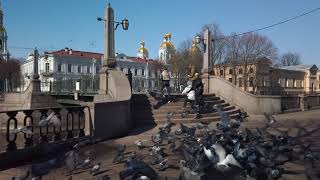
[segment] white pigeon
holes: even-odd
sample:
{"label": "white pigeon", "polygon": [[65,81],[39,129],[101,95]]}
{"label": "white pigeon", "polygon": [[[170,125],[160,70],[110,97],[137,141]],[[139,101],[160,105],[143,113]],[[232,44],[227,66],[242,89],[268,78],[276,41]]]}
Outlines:
{"label": "white pigeon", "polygon": [[133,143],[139,147],[143,147],[143,142],[146,142],[148,140],[137,140]]}
{"label": "white pigeon", "polygon": [[140,176],[140,177],[135,180],[149,180],[151,179],[146,176]]}
{"label": "white pigeon", "polygon": [[33,133],[31,129],[27,126],[23,126],[25,127],[19,127],[15,129],[14,128],[11,132],[11,134],[17,134],[21,132],[27,134],[28,135],[32,135]]}
{"label": "white pigeon", "polygon": [[221,144],[217,143],[218,144],[213,144],[212,147],[215,151],[219,158],[219,160],[216,165],[216,168],[221,171],[225,171],[230,169],[230,166],[228,165],[238,166],[236,167],[242,168],[242,167],[239,162],[235,159],[233,155],[231,154],[226,155],[226,151],[225,150]]}
{"label": "white pigeon", "polygon": [[39,121],[39,126],[43,127],[44,126],[50,124],[52,124],[56,126],[60,126],[61,122],[57,115],[56,116],[54,112],[52,112],[48,117]]}
{"label": "white pigeon", "polygon": [[205,147],[203,147],[204,151],[205,154],[208,159],[212,162],[217,162],[218,160],[217,156],[212,152],[210,148],[208,149]]}
{"label": "white pigeon", "polygon": [[98,164],[94,165],[90,171],[90,174],[95,173],[97,173],[100,169],[100,167],[101,163],[99,162]]}

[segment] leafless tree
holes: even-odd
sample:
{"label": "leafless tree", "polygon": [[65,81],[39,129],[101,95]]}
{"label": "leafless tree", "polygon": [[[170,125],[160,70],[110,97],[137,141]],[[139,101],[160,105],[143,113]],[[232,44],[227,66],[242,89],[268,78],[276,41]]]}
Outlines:
{"label": "leafless tree", "polygon": [[299,53],[295,53],[289,52],[284,54],[279,58],[280,62],[281,67],[282,66],[286,66],[297,65],[301,64],[301,57]]}
{"label": "leafless tree", "polygon": [[3,90],[5,82],[7,82],[8,90],[9,91],[13,91],[18,87],[20,87],[21,80],[20,77],[21,77],[20,72],[20,63],[18,60],[14,59],[9,59],[8,61],[2,60],[0,60],[0,81],[2,85],[2,90]]}
{"label": "leafless tree", "polygon": [[[202,32],[206,29],[209,29],[211,32],[211,39],[213,40],[212,45],[212,49],[211,53],[212,57],[212,63],[213,65],[219,63],[221,63],[225,57],[226,53],[226,48],[227,40],[224,35],[220,29],[218,24],[214,23],[210,23],[212,24],[207,24],[202,27]],[[202,38],[203,38],[203,34],[204,33],[199,33]],[[203,46],[202,48],[204,48]]]}

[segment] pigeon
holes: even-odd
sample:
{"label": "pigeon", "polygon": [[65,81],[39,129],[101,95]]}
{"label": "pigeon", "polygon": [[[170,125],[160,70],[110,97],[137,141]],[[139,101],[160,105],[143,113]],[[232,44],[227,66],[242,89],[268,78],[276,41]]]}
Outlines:
{"label": "pigeon", "polygon": [[158,175],[154,169],[147,164],[141,160],[138,159],[134,157],[129,159],[126,165],[127,165],[127,169],[124,170],[119,173],[120,179],[125,179],[125,178],[134,174],[139,174],[147,177],[151,179],[157,179]]}
{"label": "pigeon", "polygon": [[77,162],[79,158],[79,154],[76,152],[72,150],[73,151],[70,151],[65,154],[66,158],[65,159],[65,163],[67,167],[68,171],[72,173],[75,169],[77,165]]}
{"label": "pigeon", "polygon": [[266,127],[270,127],[276,123],[276,122],[275,118],[271,115],[264,113],[264,115],[267,120],[267,122]]}
{"label": "pigeon", "polygon": [[92,167],[89,173],[94,175],[98,172],[99,172],[101,165],[100,161],[99,163],[98,163]]}
{"label": "pigeon", "polygon": [[55,126],[60,126],[61,122],[59,117],[53,112],[47,117],[48,118],[42,119],[39,121],[39,126],[43,127],[44,126],[51,124],[53,124]]}
{"label": "pigeon", "polygon": [[163,161],[159,163],[159,170],[161,171],[165,171],[169,166],[167,163],[168,159],[164,159]]}
{"label": "pigeon", "polygon": [[25,127],[19,127],[15,129],[12,130],[11,133],[12,134],[25,133],[23,134],[32,135],[33,134],[32,130],[30,128],[32,127],[28,126],[23,126]]}
{"label": "pigeon", "polygon": [[146,142],[148,140],[138,140],[133,143],[139,148],[137,149],[143,149],[145,146],[144,147],[143,142]]}
{"label": "pigeon", "polygon": [[218,124],[217,122],[217,127],[219,130],[226,131],[230,130],[231,127],[230,122],[231,124],[231,120],[229,116],[226,112],[222,111],[221,108],[216,105],[214,105],[213,108],[214,109],[217,111],[220,117],[221,120]]}
{"label": "pigeon", "polygon": [[146,176],[140,176],[140,177],[135,180],[149,180],[151,179]]}
{"label": "pigeon", "polygon": [[229,170],[230,168],[229,164],[230,165],[237,166],[237,167],[242,168],[241,164],[236,160],[232,154],[228,154],[226,157],[226,151],[222,145],[218,143],[214,144],[213,143],[212,147],[215,151],[219,158],[219,160],[216,165],[216,168],[221,171]]}
{"label": "pigeon", "polygon": [[208,150],[204,145],[203,150],[204,148],[204,152],[206,156],[210,162],[214,163],[218,162],[219,158],[215,153],[216,152],[214,152],[209,148]]}
{"label": "pigeon", "polygon": [[158,133],[156,134],[151,136],[151,139],[153,143],[157,144],[161,144],[163,141],[163,140],[160,133]]}

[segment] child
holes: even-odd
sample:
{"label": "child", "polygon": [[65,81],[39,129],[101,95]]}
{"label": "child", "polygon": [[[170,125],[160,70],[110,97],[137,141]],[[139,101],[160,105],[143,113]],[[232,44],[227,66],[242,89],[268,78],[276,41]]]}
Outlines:
{"label": "child", "polygon": [[184,102],[183,109],[185,109],[188,101],[193,109],[193,105],[195,100],[195,92],[192,88],[192,81],[188,81],[187,83],[187,87],[183,90],[182,95],[187,95],[187,96]]}

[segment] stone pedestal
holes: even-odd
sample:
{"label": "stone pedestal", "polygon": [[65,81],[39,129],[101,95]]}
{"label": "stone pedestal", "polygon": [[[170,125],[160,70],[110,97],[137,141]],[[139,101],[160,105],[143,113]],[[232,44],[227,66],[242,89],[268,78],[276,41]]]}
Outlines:
{"label": "stone pedestal", "polygon": [[203,86],[204,84],[204,94],[208,94],[210,93],[209,90],[210,90],[209,83],[210,79],[210,75],[209,73],[210,69],[202,69],[202,77],[201,75]]}
{"label": "stone pedestal", "polygon": [[34,79],[32,80],[31,81],[29,87],[30,91],[33,92],[38,92],[36,93],[41,92],[41,81],[38,79]]}

